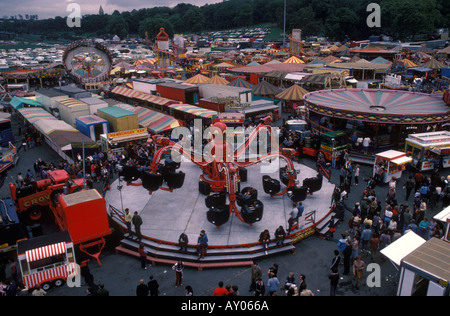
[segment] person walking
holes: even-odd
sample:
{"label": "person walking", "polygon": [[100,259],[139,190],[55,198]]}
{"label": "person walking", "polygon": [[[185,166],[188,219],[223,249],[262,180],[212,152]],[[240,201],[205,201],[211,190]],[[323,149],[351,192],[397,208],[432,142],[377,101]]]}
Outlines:
{"label": "person walking", "polygon": [[354,174],[354,184],[357,185],[359,184],[359,179],[360,169],[360,165],[358,164],[356,164],[356,166]]}
{"label": "person walking", "polygon": [[179,287],[177,286],[182,286],[182,282],[184,271],[184,265],[182,261],[181,260],[177,260],[179,261],[172,266],[172,270],[174,270],[176,275],[175,288]]}
{"label": "person walking", "polygon": [[133,213],[135,214],[134,215],[132,219],[132,222],[135,228],[136,233],[137,237],[137,239],[139,242],[142,238],[141,230],[140,228],[143,223],[142,219],[140,215],[139,216],[137,211]]}
{"label": "person walking", "polygon": [[365,264],[361,257],[362,256],[357,256],[357,257],[353,264],[353,274],[355,278],[356,284],[356,289],[359,289],[361,282],[364,277]]}
{"label": "person walking", "polygon": [[371,257],[373,264],[375,261],[375,257],[379,249],[379,245],[380,241],[378,235],[379,234],[374,233],[371,238],[369,243],[370,245],[370,249]]}

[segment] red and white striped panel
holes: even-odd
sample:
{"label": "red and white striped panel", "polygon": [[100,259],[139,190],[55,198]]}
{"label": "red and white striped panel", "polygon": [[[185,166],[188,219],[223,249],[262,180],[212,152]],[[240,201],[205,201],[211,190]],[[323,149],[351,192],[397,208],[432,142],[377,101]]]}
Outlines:
{"label": "red and white striped panel", "polygon": [[51,269],[31,274],[23,277],[24,285],[28,288],[32,288],[38,285],[58,279],[65,279],[69,276],[75,276],[77,273],[76,264],[72,263]]}
{"label": "red and white striped panel", "polygon": [[26,258],[28,262],[31,262],[39,260],[45,258],[61,254],[66,252],[66,245],[65,241],[60,243],[54,244],[31,250],[25,252]]}

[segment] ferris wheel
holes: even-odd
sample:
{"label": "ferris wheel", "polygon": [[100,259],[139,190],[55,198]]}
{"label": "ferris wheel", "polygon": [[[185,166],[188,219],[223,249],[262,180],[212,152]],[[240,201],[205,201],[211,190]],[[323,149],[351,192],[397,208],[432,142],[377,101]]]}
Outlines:
{"label": "ferris wheel", "polygon": [[110,74],[112,67],[113,58],[108,49],[101,43],[89,41],[76,41],[68,46],[65,51],[63,58],[64,65],[68,73],[77,81],[81,83],[93,83],[107,80]]}

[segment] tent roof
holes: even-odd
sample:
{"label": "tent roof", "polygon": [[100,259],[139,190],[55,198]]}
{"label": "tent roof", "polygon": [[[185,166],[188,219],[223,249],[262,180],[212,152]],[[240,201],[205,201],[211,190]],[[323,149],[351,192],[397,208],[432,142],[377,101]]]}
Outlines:
{"label": "tent roof", "polygon": [[301,101],[303,100],[303,96],[309,92],[295,83],[294,85],[280,93],[276,95],[276,98],[279,99],[290,101]]}
{"label": "tent roof", "polygon": [[281,89],[280,89],[266,81],[262,80],[253,88],[253,94],[256,95],[274,95],[281,92]]}
{"label": "tent roof", "polygon": [[241,87],[241,88],[252,89],[254,88],[254,85],[246,81],[241,78],[237,78],[228,84],[228,86]]}
{"label": "tent roof", "polygon": [[423,67],[428,68],[430,68],[434,70],[439,69],[445,68],[447,67],[440,62],[434,59],[432,59],[424,64],[423,63]]}
{"label": "tent roof", "polygon": [[303,64],[304,62],[300,59],[295,56],[293,56],[288,59],[283,62],[286,63],[290,63],[299,64]]}
{"label": "tent roof", "polygon": [[226,85],[230,82],[225,79],[217,75],[216,75],[214,76],[213,77],[209,79],[207,83],[213,84],[217,84]]}
{"label": "tent roof", "polygon": [[370,61],[372,63],[389,63],[391,62],[382,57],[378,57]]}
{"label": "tent roof", "polygon": [[192,84],[198,84],[209,83],[207,82],[211,79],[203,75],[199,74],[196,75],[186,80],[185,83]]}
{"label": "tent roof", "polygon": [[112,107],[106,107],[98,109],[98,112],[102,112],[107,114],[113,117],[118,118],[132,115],[136,115],[136,114],[130,111],[123,109],[119,107],[114,106]]}

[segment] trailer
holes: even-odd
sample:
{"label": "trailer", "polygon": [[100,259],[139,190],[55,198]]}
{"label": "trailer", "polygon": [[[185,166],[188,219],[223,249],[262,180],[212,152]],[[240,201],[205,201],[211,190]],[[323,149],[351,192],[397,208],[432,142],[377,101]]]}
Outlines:
{"label": "trailer", "polygon": [[139,120],[137,114],[127,110],[121,108],[116,106],[101,108],[97,110],[97,115],[102,118],[107,120],[109,123],[111,133],[112,132],[119,132],[133,130],[139,128]]}
{"label": "trailer", "polygon": [[412,161],[416,168],[423,171],[432,170],[438,168],[450,168],[450,132],[446,131],[440,131],[436,132],[409,134],[405,141],[405,153],[412,158]]}
{"label": "trailer", "polygon": [[52,234],[42,236],[17,242],[17,254],[23,283],[26,289],[31,289],[40,286],[44,291],[48,291],[53,287],[59,287],[66,283],[67,278],[77,275],[77,268],[75,254],[74,244],[68,231],[63,231]]}
{"label": "trailer", "polygon": [[412,158],[406,156],[406,153],[394,150],[387,150],[389,151],[382,152],[375,155],[375,158],[373,170],[373,177],[378,178],[385,183],[389,182],[393,178],[397,179],[401,178],[402,173],[406,168],[406,164],[411,163]]}
{"label": "trailer", "polygon": [[96,115],[89,115],[77,118],[76,119],[76,128],[82,133],[87,136],[94,141],[100,141],[100,134],[109,134],[109,123],[107,120],[103,119]]}
{"label": "trailer", "polygon": [[75,120],[77,117],[89,115],[91,114],[89,108],[87,104],[79,100],[72,98],[67,98],[65,99],[59,99],[56,101],[57,107],[59,111],[60,119],[64,121],[73,127],[75,127]]}

